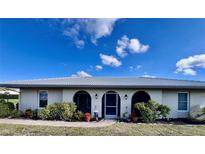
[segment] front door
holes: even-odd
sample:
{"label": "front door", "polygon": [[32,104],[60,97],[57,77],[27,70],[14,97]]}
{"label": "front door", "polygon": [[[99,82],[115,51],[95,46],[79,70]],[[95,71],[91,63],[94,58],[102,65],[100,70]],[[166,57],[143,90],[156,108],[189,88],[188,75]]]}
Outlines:
{"label": "front door", "polygon": [[109,118],[114,119],[112,118],[117,118],[117,113],[118,113],[117,109],[119,108],[117,106],[118,102],[117,104],[118,100],[118,95],[115,93],[106,93],[105,96],[105,118]]}

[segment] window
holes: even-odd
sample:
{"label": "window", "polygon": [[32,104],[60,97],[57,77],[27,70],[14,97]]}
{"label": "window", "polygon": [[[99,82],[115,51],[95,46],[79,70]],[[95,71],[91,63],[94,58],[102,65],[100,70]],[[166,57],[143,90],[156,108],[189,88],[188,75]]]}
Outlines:
{"label": "window", "polygon": [[46,91],[40,91],[39,94],[39,107],[46,107],[48,103],[48,92]]}
{"label": "window", "polygon": [[188,109],[188,93],[186,92],[182,92],[178,93],[178,110],[183,111],[187,111]]}

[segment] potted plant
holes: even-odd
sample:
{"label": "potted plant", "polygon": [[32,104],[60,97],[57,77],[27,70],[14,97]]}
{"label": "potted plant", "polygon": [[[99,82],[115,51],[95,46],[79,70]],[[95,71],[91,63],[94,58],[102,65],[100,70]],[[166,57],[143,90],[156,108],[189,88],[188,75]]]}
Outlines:
{"label": "potted plant", "polygon": [[131,117],[131,121],[134,123],[138,122],[137,121],[137,117],[135,112],[132,112]]}
{"label": "potted plant", "polygon": [[123,119],[122,120],[126,122],[130,121],[129,120],[129,113],[128,112],[124,112],[123,115]]}
{"label": "potted plant", "polygon": [[86,122],[90,122],[91,116],[91,114],[87,112],[87,113],[84,114],[85,120]]}
{"label": "potted plant", "polygon": [[25,118],[30,118],[30,120],[33,116],[33,111],[30,109],[28,109],[26,110],[24,116],[25,114]]}

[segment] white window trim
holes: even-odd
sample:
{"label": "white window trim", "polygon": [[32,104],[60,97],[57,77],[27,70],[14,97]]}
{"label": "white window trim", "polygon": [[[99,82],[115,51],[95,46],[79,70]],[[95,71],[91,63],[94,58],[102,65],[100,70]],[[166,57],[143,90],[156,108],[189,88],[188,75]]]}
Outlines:
{"label": "white window trim", "polygon": [[[190,102],[190,95],[188,91],[181,91],[177,92],[177,111],[180,112],[189,112]],[[187,110],[179,110],[178,107],[179,100],[178,95],[180,93],[186,93],[188,98],[187,99]]]}
{"label": "white window trim", "polygon": [[[48,90],[38,90],[38,109],[44,109],[46,107],[40,107],[40,92],[45,91],[47,92],[47,96],[48,94]],[[47,106],[48,104],[48,97],[47,99]]]}

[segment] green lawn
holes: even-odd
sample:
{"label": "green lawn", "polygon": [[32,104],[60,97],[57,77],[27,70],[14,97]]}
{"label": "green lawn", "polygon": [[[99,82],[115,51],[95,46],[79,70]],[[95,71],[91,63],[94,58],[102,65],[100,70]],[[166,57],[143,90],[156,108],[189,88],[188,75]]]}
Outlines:
{"label": "green lawn", "polygon": [[162,135],[168,136],[172,135],[173,136],[191,135],[196,136],[201,135],[205,135],[205,126],[195,125],[186,125],[181,124],[177,125],[163,124],[145,124],[121,123],[117,123],[113,125],[108,127],[96,128],[75,128],[61,127],[39,126],[30,126],[18,125],[0,124],[0,135],[31,135],[31,136],[35,135],[39,136],[40,135],[57,135],[62,136],[60,135],[66,136],[66,135],[70,136],[72,135],[77,136],[81,135],[94,136],[128,136],[132,135],[139,136],[145,135],[146,136],[164,136]]}
{"label": "green lawn", "polygon": [[20,101],[17,99],[8,99],[8,102],[12,102],[12,103],[16,104]]}
{"label": "green lawn", "polygon": [[9,100],[5,99],[4,99],[7,103],[7,101],[10,102],[14,103],[15,106],[19,101],[19,99],[7,99]]}

